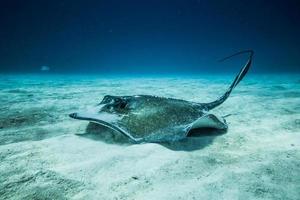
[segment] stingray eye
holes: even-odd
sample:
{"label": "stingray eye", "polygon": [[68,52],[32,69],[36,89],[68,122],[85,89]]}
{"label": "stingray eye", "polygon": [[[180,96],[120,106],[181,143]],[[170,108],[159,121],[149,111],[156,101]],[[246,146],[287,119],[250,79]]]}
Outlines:
{"label": "stingray eye", "polygon": [[103,104],[108,103],[112,101],[112,96],[108,95],[104,96],[104,97],[100,103],[101,104]]}
{"label": "stingray eye", "polygon": [[118,104],[119,103],[122,101],[120,98],[115,98],[114,101],[114,103]]}

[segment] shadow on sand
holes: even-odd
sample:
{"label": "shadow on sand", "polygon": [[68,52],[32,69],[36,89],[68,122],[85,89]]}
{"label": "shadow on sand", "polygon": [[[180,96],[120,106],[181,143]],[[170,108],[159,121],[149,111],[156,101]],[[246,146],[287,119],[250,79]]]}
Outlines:
{"label": "shadow on sand", "polygon": [[214,140],[217,136],[222,135],[226,133],[226,130],[222,130],[209,128],[202,128],[200,129],[195,129],[191,130],[186,138],[182,140],[178,141],[161,143],[160,144],[167,148],[171,150],[178,151],[192,151],[201,149],[212,144]]}
{"label": "shadow on sand", "polygon": [[[192,151],[201,149],[212,144],[214,139],[218,136],[226,133],[226,130],[220,130],[208,128],[203,128],[199,129],[195,129],[190,131],[187,138],[179,141],[157,143],[171,150],[176,151]],[[131,140],[123,135],[116,132],[106,127],[90,122],[88,125],[84,134],[77,134],[78,136],[88,138],[93,140],[100,141],[110,144],[127,145],[131,145],[133,144]]]}

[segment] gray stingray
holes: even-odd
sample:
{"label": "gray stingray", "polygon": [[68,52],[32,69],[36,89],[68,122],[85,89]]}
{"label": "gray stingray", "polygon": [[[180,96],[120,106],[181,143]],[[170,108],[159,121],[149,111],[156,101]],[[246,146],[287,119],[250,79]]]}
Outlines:
{"label": "gray stingray", "polygon": [[130,138],[134,142],[153,142],[174,141],[182,139],[188,136],[189,132],[194,129],[203,128],[210,128],[226,130],[228,127],[224,118],[215,115],[208,112],[223,103],[228,97],[232,91],[243,78],[245,76],[251,65],[253,54],[252,50],[245,50],[222,59],[224,60],[243,53],[249,53],[249,57],[246,63],[223,96],[213,102],[207,103],[201,103],[193,102],[177,99],[153,96],[149,95],[121,96],[116,96],[106,95],[101,102],[90,111],[73,113],[69,115],[71,118],[93,122],[105,126]]}

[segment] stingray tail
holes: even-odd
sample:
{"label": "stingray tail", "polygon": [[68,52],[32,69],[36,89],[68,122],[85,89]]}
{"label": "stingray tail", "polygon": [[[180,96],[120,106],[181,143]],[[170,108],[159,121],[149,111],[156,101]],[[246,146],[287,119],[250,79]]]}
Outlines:
{"label": "stingray tail", "polygon": [[252,58],[254,53],[253,50],[244,50],[246,51],[241,51],[239,52],[224,58],[219,61],[223,61],[235,56],[242,54],[249,53],[249,57],[247,62],[244,67],[243,67],[235,78],[233,82],[230,86],[225,93],[225,94],[215,101],[208,103],[205,105],[208,111],[218,106],[224,102],[229,96],[232,91],[238,84],[241,81],[248,71],[250,67],[252,62]]}

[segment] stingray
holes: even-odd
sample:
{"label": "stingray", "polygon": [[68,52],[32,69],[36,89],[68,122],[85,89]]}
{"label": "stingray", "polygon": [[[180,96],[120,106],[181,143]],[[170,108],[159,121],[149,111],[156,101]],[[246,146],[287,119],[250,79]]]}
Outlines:
{"label": "stingray", "polygon": [[164,142],[177,141],[186,138],[193,129],[210,128],[222,130],[226,130],[228,126],[224,117],[220,117],[213,114],[210,111],[223,103],[229,96],[232,91],[244,77],[252,64],[253,50],[247,50],[236,53],[221,60],[222,61],[234,56],[247,53],[249,56],[247,61],[225,93],[218,99],[209,103],[202,103],[194,102],[178,99],[146,95],[122,96],[118,96],[106,95],[98,105],[87,111],[73,113],[69,115],[72,118],[91,122],[99,124],[113,130],[118,134],[123,134],[135,143],[148,142]]}

